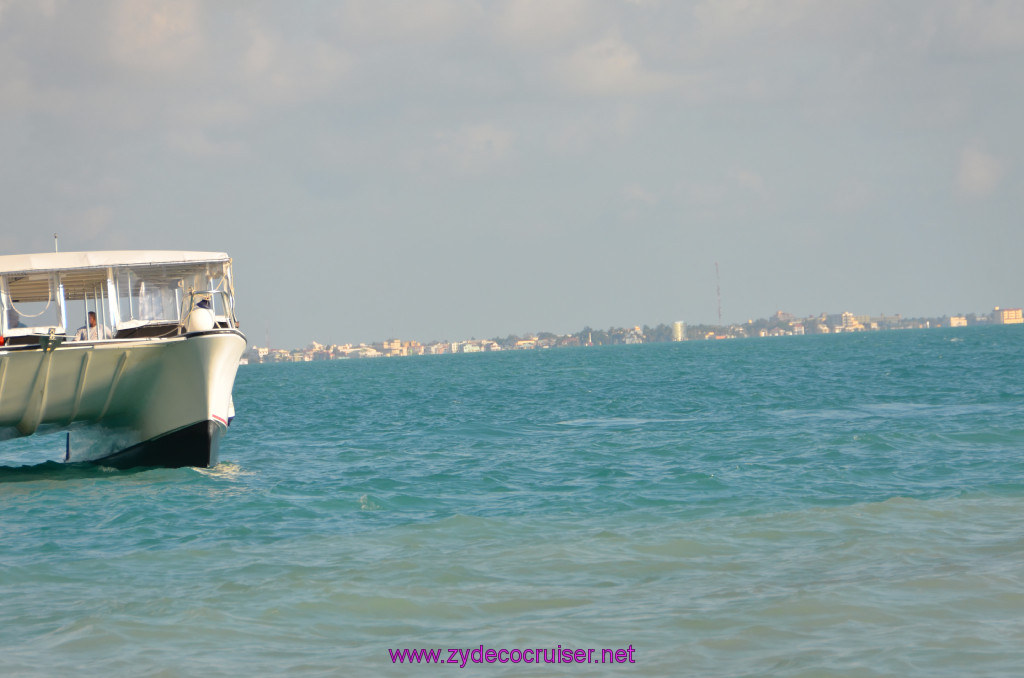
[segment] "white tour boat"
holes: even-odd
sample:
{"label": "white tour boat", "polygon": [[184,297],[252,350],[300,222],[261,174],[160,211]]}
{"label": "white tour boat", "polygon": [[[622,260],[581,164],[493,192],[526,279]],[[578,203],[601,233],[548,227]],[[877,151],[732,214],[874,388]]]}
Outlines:
{"label": "white tour boat", "polygon": [[218,444],[234,414],[231,393],[239,361],[247,343],[236,322],[231,260],[225,253],[168,251],[95,251],[0,256],[0,440],[67,429],[66,460],[96,462],[120,468],[140,466],[211,466],[216,464]]}

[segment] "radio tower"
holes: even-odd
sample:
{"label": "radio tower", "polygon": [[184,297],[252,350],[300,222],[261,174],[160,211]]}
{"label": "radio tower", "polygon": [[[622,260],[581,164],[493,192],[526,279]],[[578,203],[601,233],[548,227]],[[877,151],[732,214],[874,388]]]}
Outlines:
{"label": "radio tower", "polygon": [[716,280],[716,290],[718,309],[718,320],[719,326],[722,326],[721,294],[720,291],[720,283],[719,266],[717,261],[715,262]]}

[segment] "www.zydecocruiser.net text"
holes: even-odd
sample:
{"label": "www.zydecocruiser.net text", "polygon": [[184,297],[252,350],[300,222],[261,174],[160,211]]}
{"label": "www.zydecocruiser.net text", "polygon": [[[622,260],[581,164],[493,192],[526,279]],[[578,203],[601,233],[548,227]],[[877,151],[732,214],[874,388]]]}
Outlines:
{"label": "www.zydecocruiser.net text", "polygon": [[398,649],[388,649],[392,664],[408,663],[415,664],[454,664],[464,669],[468,664],[495,663],[558,664],[603,664],[636,663],[634,657],[635,649],[631,644],[627,648],[577,649],[564,648],[560,645],[555,648],[486,648],[482,645],[474,648]]}

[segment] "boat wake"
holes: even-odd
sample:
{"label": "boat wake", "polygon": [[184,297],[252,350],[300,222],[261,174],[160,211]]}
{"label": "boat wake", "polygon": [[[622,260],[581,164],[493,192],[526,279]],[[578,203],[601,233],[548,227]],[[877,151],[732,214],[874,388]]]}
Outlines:
{"label": "boat wake", "polygon": [[70,463],[51,461],[38,464],[17,466],[0,466],[0,483],[44,481],[63,481],[105,477],[113,473],[131,473],[144,471],[145,469],[123,471],[90,463]]}
{"label": "boat wake", "polygon": [[253,472],[245,470],[241,465],[231,462],[221,462],[215,466],[206,468],[198,467],[193,467],[193,470],[200,474],[211,478],[222,479],[232,479],[241,477],[254,475]]}

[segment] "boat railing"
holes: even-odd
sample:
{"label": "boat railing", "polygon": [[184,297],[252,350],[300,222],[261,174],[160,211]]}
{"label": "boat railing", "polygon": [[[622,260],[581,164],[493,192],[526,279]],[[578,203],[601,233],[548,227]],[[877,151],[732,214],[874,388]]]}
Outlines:
{"label": "boat railing", "polygon": [[[191,290],[183,296],[180,314],[180,324],[181,332],[185,333],[202,329],[225,328],[236,329],[237,325],[234,310],[234,300],[229,291],[222,289],[210,289],[208,290]],[[209,318],[200,318],[200,314]]]}

